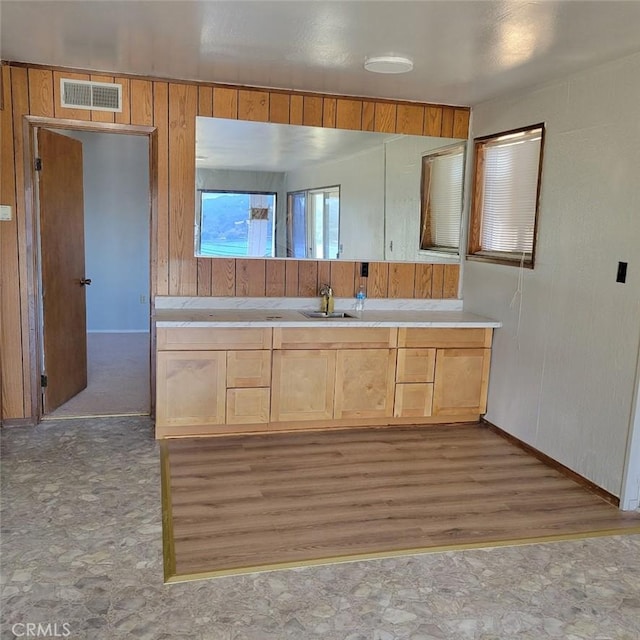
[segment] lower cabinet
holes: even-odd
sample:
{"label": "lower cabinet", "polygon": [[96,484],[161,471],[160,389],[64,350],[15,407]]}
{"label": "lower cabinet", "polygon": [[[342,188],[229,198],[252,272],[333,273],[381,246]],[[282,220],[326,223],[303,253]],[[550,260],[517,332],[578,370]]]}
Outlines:
{"label": "lower cabinet", "polygon": [[491,350],[491,329],[425,329],[365,328],[273,329],[273,341],[270,329],[226,329],[222,337],[213,332],[181,327],[173,334],[171,329],[163,329],[160,335],[156,377],[156,436],[164,437],[329,427],[451,422],[473,420],[485,413]]}

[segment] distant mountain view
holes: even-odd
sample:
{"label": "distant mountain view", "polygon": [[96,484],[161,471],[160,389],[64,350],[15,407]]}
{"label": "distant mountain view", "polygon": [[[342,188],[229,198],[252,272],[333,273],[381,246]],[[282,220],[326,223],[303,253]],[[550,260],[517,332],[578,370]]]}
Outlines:
{"label": "distant mountain view", "polygon": [[[248,255],[248,239],[250,211],[250,194],[244,193],[224,193],[202,192],[201,234],[200,255],[227,257]],[[264,256],[272,255],[271,249],[272,245],[273,224],[271,219],[268,225]],[[275,210],[275,196],[271,196],[271,211]]]}

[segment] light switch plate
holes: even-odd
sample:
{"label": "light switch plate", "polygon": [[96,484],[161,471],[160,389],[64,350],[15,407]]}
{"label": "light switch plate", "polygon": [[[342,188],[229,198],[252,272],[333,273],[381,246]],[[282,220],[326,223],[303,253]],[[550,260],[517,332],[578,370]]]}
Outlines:
{"label": "light switch plate", "polygon": [[12,220],[12,207],[9,205],[0,205],[0,220],[3,221],[8,221]]}

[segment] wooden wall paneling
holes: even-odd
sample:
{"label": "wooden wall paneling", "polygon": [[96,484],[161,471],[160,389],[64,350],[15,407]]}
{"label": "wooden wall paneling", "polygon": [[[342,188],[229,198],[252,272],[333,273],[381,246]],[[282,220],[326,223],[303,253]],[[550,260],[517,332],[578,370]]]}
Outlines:
{"label": "wooden wall paneling", "polygon": [[197,258],[197,296],[211,296],[212,274],[212,259],[208,258]]}
{"label": "wooden wall paneling", "polygon": [[265,260],[259,259],[236,259],[236,296],[241,297],[247,296],[252,297],[265,297],[266,285]]}
{"label": "wooden wall paneling", "polygon": [[298,294],[298,263],[294,260],[285,260],[285,297],[296,297]]}
{"label": "wooden wall paneling", "polygon": [[389,266],[388,298],[414,298],[415,263],[391,263]]}
{"label": "wooden wall paneling", "polygon": [[458,297],[458,287],[460,268],[459,264],[444,264],[443,289],[443,293],[442,297],[448,299],[454,299]]}
{"label": "wooden wall paneling", "polygon": [[152,82],[145,80],[132,79],[130,83],[130,88],[131,124],[148,126],[153,124],[153,89]]}
{"label": "wooden wall paneling", "polygon": [[219,297],[231,297],[236,295],[236,271],[235,260],[231,258],[216,258],[211,260],[211,295]]}
{"label": "wooden wall paneling", "polygon": [[330,263],[331,271],[330,283],[335,297],[354,297],[355,263],[346,261],[333,261]]}
{"label": "wooden wall paneling", "polygon": [[425,109],[425,113],[423,134],[427,136],[433,136],[440,137],[442,126],[442,108],[435,106],[427,106]]}
{"label": "wooden wall paneling", "polygon": [[43,69],[28,69],[29,91],[29,115],[54,118],[54,105],[53,74],[51,70]]}
{"label": "wooden wall paneling", "polygon": [[331,262],[327,261],[318,261],[318,277],[317,282],[318,288],[314,295],[315,296],[319,295],[318,293],[319,289],[322,284],[330,284],[331,276]]}
{"label": "wooden wall paneling", "polygon": [[369,262],[369,272],[367,288],[367,297],[374,298],[384,298],[388,297],[389,263],[379,262]]}
{"label": "wooden wall paneling", "polygon": [[305,297],[313,297],[318,295],[318,261],[302,260],[298,262],[298,296]]}
{"label": "wooden wall paneling", "polygon": [[11,205],[13,212],[12,220],[0,222],[0,304],[1,320],[0,324],[1,374],[0,419],[18,419],[25,418],[22,352],[21,303],[19,269],[18,228],[16,212],[15,170],[14,163],[13,101],[11,77],[12,69],[8,66],[1,66],[4,107],[0,112],[0,125],[2,133],[0,137],[0,167],[2,178],[0,182],[0,195],[2,204]]}
{"label": "wooden wall paneling", "polygon": [[336,106],[337,100],[334,98],[323,98],[323,117],[322,126],[325,128],[336,128]]}
{"label": "wooden wall paneling", "polygon": [[195,178],[195,120],[197,108],[197,86],[189,85],[170,83],[169,88],[169,252],[170,257],[169,270],[169,295],[188,296],[197,294],[197,263],[194,252]]}
{"label": "wooden wall paneling", "polygon": [[238,117],[238,91],[239,90],[221,87],[213,87],[213,116],[222,118],[237,119]]}
{"label": "wooden wall paneling", "polygon": [[285,297],[285,261],[283,260],[271,259],[266,261],[266,276],[265,274],[266,286],[265,293],[267,297]]}
{"label": "wooden wall paneling", "polygon": [[122,111],[115,114],[115,122],[119,124],[130,124],[131,122],[130,88],[130,82],[129,78],[116,78],[116,82],[122,85]]}
{"label": "wooden wall paneling", "polygon": [[397,105],[390,103],[375,103],[374,126],[374,131],[378,132],[395,133],[396,127]]}
{"label": "wooden wall paneling", "polygon": [[443,137],[453,137],[454,107],[442,107],[442,116],[441,131],[440,135]]}
{"label": "wooden wall paneling", "polygon": [[290,124],[295,125],[303,125],[304,99],[302,95],[291,95],[290,102]]}
{"label": "wooden wall paneling", "polygon": [[213,87],[204,85],[198,86],[198,116],[210,117],[213,116]]}
{"label": "wooden wall paneling", "polygon": [[[113,123],[115,120],[115,113],[108,111],[99,111],[90,111],[90,119],[94,122],[102,122]],[[91,81],[105,83],[113,84],[114,80],[112,76],[99,75],[91,74],[90,79]]]}
{"label": "wooden wall paneling", "polygon": [[316,96],[304,96],[303,101],[303,119],[302,124],[308,126],[323,126],[323,98]]}
{"label": "wooden wall paneling", "polygon": [[432,264],[432,299],[442,299],[443,295],[444,277],[444,264]]}
{"label": "wooden wall paneling", "polygon": [[290,120],[290,96],[286,94],[271,92],[269,98],[269,122],[276,123],[289,124]]}
{"label": "wooden wall paneling", "polygon": [[401,104],[397,106],[397,126],[396,131],[397,133],[413,135],[423,135],[424,123],[425,108],[420,105],[409,105]]}
{"label": "wooden wall paneling", "polygon": [[169,201],[168,196],[169,192],[168,141],[169,130],[168,119],[168,85],[164,82],[153,82],[153,123],[157,130],[157,194],[156,192],[157,202],[156,206],[157,218],[156,224],[157,228],[156,250],[157,254],[156,281],[156,294],[161,295],[167,295],[169,291]]}
{"label": "wooden wall paneling", "polygon": [[[213,260],[209,258],[197,258],[197,286],[198,296],[207,296],[211,295],[212,278],[212,264]],[[201,84],[198,88],[198,116],[209,117],[213,116],[213,87]]]}
{"label": "wooden wall paneling", "polygon": [[336,106],[336,117],[335,126],[340,129],[361,130],[362,126],[363,105],[362,101],[356,100],[338,99]]}
{"label": "wooden wall paneling", "polygon": [[424,263],[416,263],[416,269],[414,289],[414,297],[420,299],[430,299],[432,296],[432,265]]}
{"label": "wooden wall paneling", "polygon": [[375,103],[370,101],[364,101],[362,104],[362,122],[361,127],[363,131],[374,131],[375,127]]}
{"label": "wooden wall paneling", "polygon": [[238,119],[250,121],[269,122],[269,93],[265,91],[245,90],[238,90]]}
{"label": "wooden wall paneling", "polygon": [[[89,110],[64,108],[61,105],[61,98],[60,81],[62,78],[80,80],[90,80],[89,74],[83,73],[72,73],[68,72],[54,71],[53,76],[54,102],[54,117],[60,118],[90,121],[91,117],[91,113]],[[13,69],[17,69],[15,66]]]}
{"label": "wooden wall paneling", "polygon": [[468,138],[468,134],[470,113],[468,109],[456,109],[454,110],[453,125],[453,138]]}
{"label": "wooden wall paneling", "polygon": [[31,417],[38,407],[32,407],[32,387],[31,368],[32,358],[37,356],[31,352],[30,343],[29,310],[27,255],[27,248],[28,242],[26,224],[26,217],[24,161],[25,155],[23,129],[23,118],[29,114],[29,95],[28,74],[26,68],[13,68],[11,73],[12,85],[13,138],[15,166],[15,182],[16,204],[14,213],[17,224],[18,267],[20,290],[18,302],[20,309],[20,337],[15,339],[21,344],[22,354],[22,371],[16,370],[17,375],[22,374],[24,395],[20,400],[23,406],[24,417]]}

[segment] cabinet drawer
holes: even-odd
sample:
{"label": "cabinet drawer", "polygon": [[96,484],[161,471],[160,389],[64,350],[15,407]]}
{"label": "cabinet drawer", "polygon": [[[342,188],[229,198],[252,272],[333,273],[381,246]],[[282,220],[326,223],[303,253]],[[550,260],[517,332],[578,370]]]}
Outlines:
{"label": "cabinet drawer", "polygon": [[241,388],[239,389],[227,389],[226,405],[227,421],[228,424],[246,424],[267,423],[269,419],[270,399],[270,389],[266,388]]}
{"label": "cabinet drawer", "polygon": [[273,338],[274,349],[356,349],[379,348],[394,348],[397,343],[397,328],[376,328],[348,327],[325,328],[320,327],[302,328],[275,328]]}
{"label": "cabinet drawer", "polygon": [[395,390],[394,417],[428,417],[432,415],[433,388],[433,384],[429,383],[407,383],[405,384],[397,384]]}
{"label": "cabinet drawer", "polygon": [[491,346],[492,328],[403,328],[398,329],[398,347],[417,348],[422,347],[455,348],[487,348]]}
{"label": "cabinet drawer", "polygon": [[270,387],[271,373],[271,352],[264,350],[260,351],[250,350],[244,351],[229,351],[227,354],[227,374],[226,387],[231,388]]}
{"label": "cabinet drawer", "polygon": [[396,382],[401,383],[422,383],[433,382],[434,378],[435,362],[435,358],[436,350],[424,348],[420,349],[412,349],[400,348],[398,351],[397,363]]}
{"label": "cabinet drawer", "polygon": [[204,327],[184,327],[168,328],[162,327],[157,329],[157,347],[158,351],[175,350],[246,350],[271,349],[272,328],[226,328]]}

